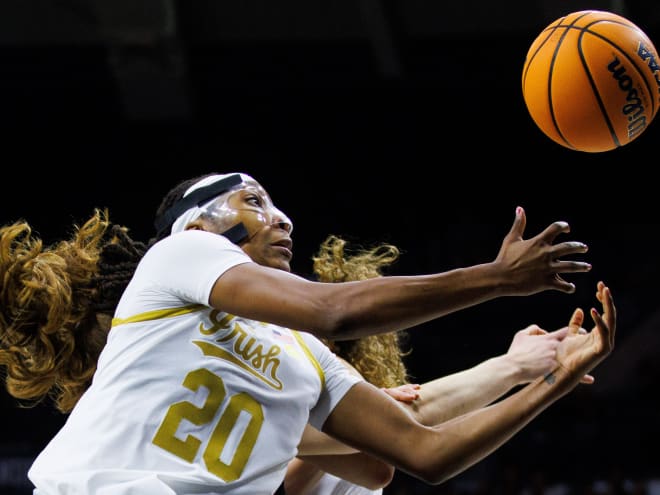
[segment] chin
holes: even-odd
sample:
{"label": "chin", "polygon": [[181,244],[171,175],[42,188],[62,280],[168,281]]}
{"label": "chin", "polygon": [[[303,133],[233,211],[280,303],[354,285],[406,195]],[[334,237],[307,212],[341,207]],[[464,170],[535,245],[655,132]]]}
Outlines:
{"label": "chin", "polygon": [[260,264],[272,268],[289,272],[291,271],[290,260],[281,258],[280,256],[275,258],[267,258],[258,264]]}
{"label": "chin", "polygon": [[275,268],[285,271],[290,272],[291,272],[290,262],[288,261],[280,261]]}

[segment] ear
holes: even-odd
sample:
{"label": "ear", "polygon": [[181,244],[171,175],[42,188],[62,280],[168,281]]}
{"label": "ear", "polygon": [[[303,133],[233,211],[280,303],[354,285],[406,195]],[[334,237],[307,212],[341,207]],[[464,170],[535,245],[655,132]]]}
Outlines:
{"label": "ear", "polygon": [[200,218],[197,218],[187,224],[184,230],[196,230],[209,231],[209,229],[206,222]]}

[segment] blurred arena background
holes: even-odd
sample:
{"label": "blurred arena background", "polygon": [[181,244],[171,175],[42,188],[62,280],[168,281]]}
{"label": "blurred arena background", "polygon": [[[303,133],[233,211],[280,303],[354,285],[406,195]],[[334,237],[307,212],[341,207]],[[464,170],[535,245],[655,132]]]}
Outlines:
{"label": "blurred arena background", "polygon": [[[611,286],[619,311],[618,345],[613,355],[596,370],[596,383],[562,399],[490,458],[440,487],[427,487],[399,473],[385,494],[660,494],[658,359],[660,351],[658,192],[656,177],[660,123],[654,121],[636,141],[609,153],[588,154],[566,150],[543,136],[528,115],[521,94],[520,74],[529,44],[545,26],[560,16],[582,9],[610,10],[630,18],[660,47],[660,4],[655,0],[487,2],[482,0],[456,2],[364,0],[323,2],[246,0],[4,0],[0,5],[0,119],[3,156],[1,223],[27,218],[47,241],[60,239],[74,223],[84,221],[95,207],[109,207],[112,218],[145,240],[150,236],[153,213],[162,195],[181,179],[209,171],[246,171],[263,183],[275,201],[294,221],[294,271],[311,277],[311,255],[330,232],[362,245],[386,241],[402,248],[402,259],[390,270],[394,274],[428,273],[493,260],[520,204],[528,213],[527,236],[535,235],[552,221],[567,220],[572,226],[571,238],[589,243],[592,273],[569,277],[579,287],[574,295],[552,293],[493,301],[410,331],[408,367],[419,382],[468,367],[505,351],[515,331],[533,322],[550,329],[563,325],[575,306],[592,307],[597,279]],[[0,494],[31,494],[25,473],[32,459],[65,420],[47,405],[21,409],[4,391],[0,396]]]}

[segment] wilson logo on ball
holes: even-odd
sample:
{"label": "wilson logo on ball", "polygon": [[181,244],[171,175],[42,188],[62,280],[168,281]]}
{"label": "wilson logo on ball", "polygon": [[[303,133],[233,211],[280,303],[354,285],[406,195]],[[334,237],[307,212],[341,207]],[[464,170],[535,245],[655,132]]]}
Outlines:
{"label": "wilson logo on ball", "polygon": [[626,72],[619,59],[615,57],[615,60],[606,67],[612,74],[614,78],[618,83],[619,87],[625,94],[625,103],[622,109],[622,114],[627,117],[628,123],[628,138],[631,140],[643,131],[647,125],[647,117],[644,106],[632,79]]}

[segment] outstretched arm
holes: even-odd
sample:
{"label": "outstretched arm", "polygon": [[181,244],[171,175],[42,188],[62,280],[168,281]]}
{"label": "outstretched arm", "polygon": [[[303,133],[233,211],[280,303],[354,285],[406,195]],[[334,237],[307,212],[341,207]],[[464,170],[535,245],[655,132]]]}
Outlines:
{"label": "outstretched arm", "polygon": [[[568,334],[568,327],[552,332],[546,332],[536,325],[531,325],[526,328],[516,332],[506,354],[490,358],[471,368],[424,383],[418,389],[418,399],[403,402],[413,413],[416,419],[426,425],[434,425],[485,406],[500,398],[516,386],[525,384],[552,371],[558,364],[556,356],[558,345]],[[582,383],[593,384],[593,376],[587,375],[582,379]]]}
{"label": "outstretched arm", "polygon": [[[553,370],[557,365],[556,354],[559,343],[570,331],[566,328],[550,333],[546,332],[536,325],[531,325],[515,334],[506,354],[491,358],[469,369],[422,384],[406,384],[398,387],[382,389],[389,395],[409,408],[416,419],[424,425],[434,425],[484,406],[500,397],[516,385],[527,383]],[[372,489],[381,488],[389,484],[394,471],[391,466],[365,454],[359,453],[308,425],[300,445],[300,457],[289,464],[285,482],[286,494],[291,495],[303,495],[315,486],[324,471],[359,485]]]}
{"label": "outstretched arm", "polygon": [[496,259],[491,262],[431,275],[378,277],[366,280],[338,283],[322,283],[310,281],[287,272],[250,263],[240,264],[228,270],[216,281],[210,297],[210,304],[215,308],[232,314],[274,323],[291,328],[303,329],[318,336],[335,340],[356,338],[406,329],[445,315],[501,296],[528,295],[547,290],[556,290],[572,294],[575,285],[564,280],[560,274],[586,272],[591,266],[585,262],[561,260],[567,256],[587,252],[586,244],[573,241],[553,244],[557,236],[570,230],[567,222],[554,222],[539,234],[529,239],[523,239],[526,220],[524,211],[519,207],[512,227],[504,239]]}
{"label": "outstretched arm", "polygon": [[[357,383],[346,395],[333,411],[324,425],[323,430],[355,448],[373,455],[429,483],[438,484],[458,474],[483,459],[505,443],[544,410],[576,387],[613,349],[616,325],[616,312],[609,289],[599,282],[597,297],[602,302],[604,310],[602,317],[595,309],[590,310],[595,326],[590,332],[581,332],[583,313],[577,309],[570,321],[568,334],[557,347],[557,367],[543,377],[538,378],[515,393],[498,402],[431,427],[422,426],[408,413],[374,387],[366,383]],[[381,411],[378,415],[370,414],[373,410]]]}

